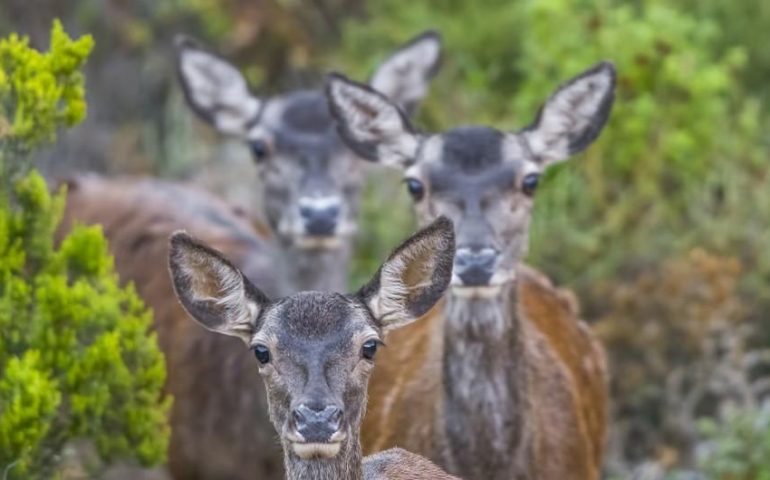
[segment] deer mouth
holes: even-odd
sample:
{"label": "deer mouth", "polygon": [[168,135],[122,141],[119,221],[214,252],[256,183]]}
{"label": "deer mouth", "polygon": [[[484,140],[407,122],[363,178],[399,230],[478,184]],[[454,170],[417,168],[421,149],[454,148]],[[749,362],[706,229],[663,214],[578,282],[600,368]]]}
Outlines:
{"label": "deer mouth", "polygon": [[337,235],[302,235],[296,237],[294,243],[299,249],[308,250],[333,250],[341,248],[344,241]]}
{"label": "deer mouth", "polygon": [[293,452],[302,459],[332,458],[338,454],[341,451],[342,441],[336,442],[321,443],[315,442],[292,442],[291,445]]}
{"label": "deer mouth", "polygon": [[302,459],[314,459],[331,458],[337,455],[340,451],[343,443],[346,439],[347,435],[343,428],[333,433],[328,439],[321,441],[314,439],[311,441],[306,438],[295,430],[290,430],[285,437],[290,445],[293,452]]}

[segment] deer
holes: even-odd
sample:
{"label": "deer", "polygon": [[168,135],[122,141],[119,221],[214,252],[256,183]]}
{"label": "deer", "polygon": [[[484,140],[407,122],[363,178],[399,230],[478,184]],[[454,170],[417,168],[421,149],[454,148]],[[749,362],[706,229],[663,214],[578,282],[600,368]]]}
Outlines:
{"label": "deer", "polygon": [[[439,300],[450,283],[454,253],[454,232],[450,220],[442,217],[407,240],[392,253],[370,281],[353,294],[307,291],[272,300],[221,253],[182,231],[174,233],[170,239],[168,264],[176,295],[189,316],[209,331],[238,338],[252,351],[266,389],[270,419],[283,447],[286,476],[289,480],[455,479],[424,458],[401,449],[393,449],[363,458],[359,438],[360,426],[366,409],[367,383],[375,365],[375,356],[386,332],[413,323]],[[238,372],[247,378],[255,372]]]}
{"label": "deer", "polygon": [[[167,472],[175,479],[249,479],[255,474],[261,479],[278,479],[283,477],[281,450],[268,429],[270,425],[263,385],[247,381],[241,373],[251,371],[253,358],[233,347],[234,339],[210,335],[189,321],[186,313],[174,297],[173,286],[167,273],[168,237],[183,227],[227,255],[251,281],[258,282],[266,292],[275,295],[285,290],[273,267],[274,247],[259,233],[245,213],[202,189],[183,184],[152,179],[121,178],[110,179],[95,175],[79,175],[66,180],[67,200],[63,220],[59,228],[59,238],[76,223],[101,225],[121,281],[133,283],[139,295],[153,311],[153,327],[165,358],[167,374],[164,391],[173,398],[169,419],[171,434],[168,452]],[[265,429],[253,429],[254,425],[264,425]]]}
{"label": "deer", "polygon": [[383,352],[382,365],[375,373],[369,388],[370,404],[362,429],[362,442],[367,453],[397,445],[429,458],[451,473],[467,479],[600,479],[608,416],[608,383],[605,351],[586,323],[582,322],[574,295],[553,285],[544,275],[524,264],[534,197],[542,173],[550,167],[589,147],[607,123],[614,100],[615,67],[604,61],[560,86],[544,103],[533,123],[517,131],[503,131],[487,126],[460,126],[437,134],[416,131],[400,107],[372,89],[335,72],[327,78],[327,96],[343,140],[363,158],[402,171],[419,223],[424,225],[442,214],[452,219],[457,240],[451,285],[444,299],[423,320],[387,335],[386,342],[394,347]]}
{"label": "deer", "polygon": [[[360,206],[360,193],[363,181],[362,162],[345,145],[338,135],[322,89],[293,91],[272,97],[258,96],[252,93],[245,78],[237,68],[219,56],[205,50],[194,40],[180,35],[177,39],[177,70],[184,95],[193,112],[224,136],[245,143],[250,149],[263,190],[262,209],[280,247],[277,251],[279,265],[286,270],[289,285],[295,290],[344,290],[347,286],[347,274]],[[388,97],[405,112],[413,113],[427,92],[430,81],[438,71],[441,57],[441,38],[435,31],[426,31],[401,46],[379,65],[370,80],[370,85]]]}
{"label": "deer", "polygon": [[[212,338],[188,323],[185,313],[173,299],[172,287],[166,271],[167,237],[175,230],[184,229],[225,252],[248,277],[258,282],[269,295],[285,295],[300,290],[343,290],[357,216],[361,180],[359,162],[340,140],[321,90],[292,92],[272,98],[253,96],[239,71],[222,58],[199,47],[192,39],[178,38],[177,68],[185,96],[193,110],[223,134],[241,139],[250,146],[264,188],[265,224],[199,188],[177,182],[127,177],[108,179],[92,175],[75,176],[65,181],[69,188],[62,233],[75,222],[103,225],[122,282],[134,282],[140,295],[155,313],[154,324],[167,364],[167,392],[176,398],[171,413],[171,438],[168,455],[171,476],[182,479],[282,478],[280,450],[268,429],[249,428],[255,424],[269,425],[263,387],[245,381],[235,373],[250,369],[249,357],[229,347],[227,338]],[[369,82],[408,111],[415,111],[440,63],[441,39],[435,32],[422,33],[396,50],[379,67]]]}

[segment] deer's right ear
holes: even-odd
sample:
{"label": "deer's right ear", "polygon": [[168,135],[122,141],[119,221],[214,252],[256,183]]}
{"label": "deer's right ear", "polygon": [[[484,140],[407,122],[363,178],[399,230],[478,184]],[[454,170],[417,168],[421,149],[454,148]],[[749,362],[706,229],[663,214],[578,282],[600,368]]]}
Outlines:
{"label": "deer's right ear", "polygon": [[393,252],[368,284],[361,288],[358,295],[368,307],[383,330],[389,330],[412,322],[429,311],[444,294],[451,280],[455,249],[455,241],[453,225],[449,219],[443,216],[407,240]]}
{"label": "deer's right ear", "polygon": [[261,101],[251,94],[246,81],[237,68],[221,58],[202,49],[197,43],[188,37],[178,36],[175,40],[177,51],[177,67],[180,80],[187,101],[191,108],[203,119],[225,134],[243,138],[257,119],[261,108]]}
{"label": "deer's right ear", "polygon": [[241,338],[248,343],[256,330],[259,313],[269,304],[268,298],[245,278],[242,273],[218,252],[198,242],[184,232],[175,232],[170,238],[169,267],[176,294],[186,311],[201,325],[212,331]]}
{"label": "deer's right ear", "polygon": [[333,73],[328,76],[326,91],[331,111],[338,123],[338,130],[345,143],[355,152],[366,159],[390,166],[403,168],[414,160],[419,146],[419,137],[413,130],[403,112],[383,95],[370,87],[350,80],[339,74]]}

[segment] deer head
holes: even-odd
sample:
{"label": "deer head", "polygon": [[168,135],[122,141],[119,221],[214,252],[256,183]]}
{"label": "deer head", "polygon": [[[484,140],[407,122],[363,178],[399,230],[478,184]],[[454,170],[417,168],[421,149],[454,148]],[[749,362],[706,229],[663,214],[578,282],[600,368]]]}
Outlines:
{"label": "deer head", "polygon": [[[223,134],[243,141],[250,147],[264,190],[264,208],[268,221],[283,243],[303,248],[332,248],[340,246],[356,229],[362,175],[359,162],[338,136],[322,91],[295,91],[269,98],[253,94],[237,68],[218,56],[204,50],[190,39],[180,37],[177,41],[178,51],[178,71],[186,98],[193,111]],[[433,32],[426,32],[404,45],[381,64],[372,77],[370,84],[406,112],[412,112],[427,90],[428,83],[437,70],[440,58],[441,44],[439,36]]]}
{"label": "deer head", "polygon": [[366,403],[366,390],[375,355],[386,331],[412,322],[428,311],[442,296],[450,281],[454,248],[454,235],[451,221],[441,218],[399,246],[369,282],[354,294],[303,292],[284,298],[271,301],[222,255],[180,231],[171,237],[170,269],[176,293],[187,312],[204,327],[212,331],[241,338],[254,352],[260,373],[267,387],[271,421],[279,433],[287,455],[302,459],[335,457],[339,452],[354,449],[348,442],[358,442],[358,434]]}
{"label": "deer head", "polygon": [[340,134],[350,148],[366,159],[403,170],[407,187],[413,199],[419,221],[424,225],[442,214],[453,220],[457,238],[457,251],[454,261],[453,292],[459,295],[484,296],[496,293],[502,285],[514,280],[517,265],[526,253],[533,200],[540,176],[548,167],[583,150],[596,139],[608,119],[614,98],[615,72],[613,65],[605,62],[597,65],[558,88],[545,103],[531,125],[514,133],[482,126],[466,126],[435,134],[420,133],[413,129],[400,107],[369,87],[353,82],[338,74],[331,74],[327,84],[327,94],[334,116],[338,119]]}

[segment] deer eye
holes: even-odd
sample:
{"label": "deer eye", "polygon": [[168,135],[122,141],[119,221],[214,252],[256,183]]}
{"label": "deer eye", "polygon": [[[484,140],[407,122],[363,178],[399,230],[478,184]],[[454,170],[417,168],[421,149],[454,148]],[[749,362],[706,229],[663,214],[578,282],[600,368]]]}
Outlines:
{"label": "deer eye", "polygon": [[265,141],[261,140],[251,140],[249,143],[250,148],[255,159],[258,162],[262,161],[268,157],[270,153],[269,147]]}
{"label": "deer eye", "polygon": [[258,361],[263,365],[269,363],[270,359],[270,354],[269,350],[266,346],[257,344],[253,348],[254,354]]}
{"label": "deer eye", "polygon": [[373,360],[377,350],[378,346],[378,342],[375,340],[369,340],[363,343],[362,350],[362,357],[368,360]]}
{"label": "deer eye", "polygon": [[523,191],[526,195],[530,196],[534,194],[537,188],[539,180],[540,175],[536,173],[530,173],[524,177],[522,183],[522,187]]}
{"label": "deer eye", "polygon": [[409,178],[405,180],[408,191],[415,201],[419,201],[423,198],[425,189],[424,185],[421,181],[414,178]]}

